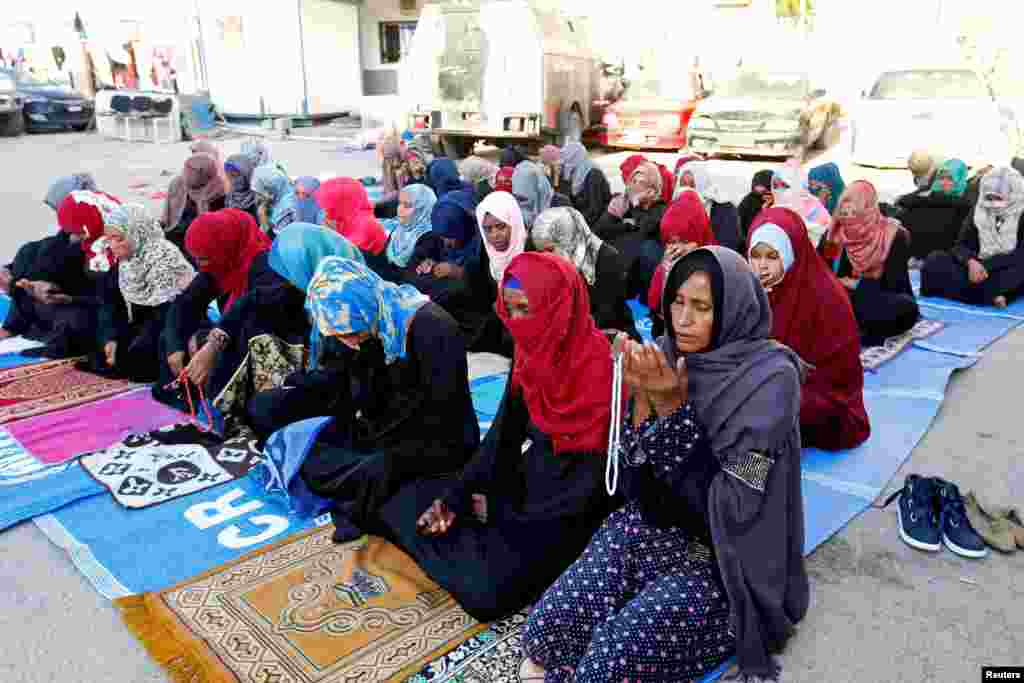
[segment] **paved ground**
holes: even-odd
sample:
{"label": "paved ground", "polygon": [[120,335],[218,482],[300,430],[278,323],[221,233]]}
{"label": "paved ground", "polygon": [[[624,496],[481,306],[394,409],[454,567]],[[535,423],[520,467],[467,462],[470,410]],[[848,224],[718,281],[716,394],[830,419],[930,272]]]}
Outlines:
{"label": "paved ground", "polygon": [[[1024,664],[1024,610],[1024,555],[992,556],[981,562],[962,560],[948,553],[926,555],[911,550],[897,538],[894,510],[869,510],[809,558],[813,587],[812,608],[784,661],[784,681],[878,681],[937,682],[978,681],[982,665]],[[0,534],[0,679],[6,682],[142,682],[167,680],[123,626],[111,606],[90,587],[65,557],[29,522]],[[1024,333],[1019,332],[995,344],[976,367],[955,377],[937,422],[889,488],[896,489],[908,472],[939,475],[983,492],[994,502],[1024,504],[1024,441],[1019,428],[1020,358],[1024,357]],[[0,232],[0,258],[9,259],[21,242],[49,233],[55,217],[40,201],[53,176],[84,170],[93,171],[102,188],[124,198],[159,205],[141,194],[162,190],[187,154],[187,145],[159,146],[108,141],[94,135],[65,134],[0,139],[4,183],[0,183],[3,228]],[[274,153],[293,173],[365,175],[374,173],[372,153],[352,156],[335,144],[296,142],[274,144]],[[863,177],[874,180],[885,198],[907,187],[908,173],[872,171],[847,166],[841,147],[822,156],[840,161],[847,181]],[[754,171],[767,164],[716,161],[716,174],[724,175],[730,192],[739,195]],[[611,173],[626,154],[602,155],[599,163]],[[236,151],[238,139],[224,142],[225,150]]]}

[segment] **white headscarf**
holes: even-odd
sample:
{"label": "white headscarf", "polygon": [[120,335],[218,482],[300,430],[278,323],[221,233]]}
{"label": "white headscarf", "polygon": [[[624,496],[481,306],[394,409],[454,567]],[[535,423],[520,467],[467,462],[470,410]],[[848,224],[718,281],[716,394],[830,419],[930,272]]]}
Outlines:
{"label": "white headscarf", "polygon": [[[979,236],[979,258],[985,259],[995,255],[1013,252],[1017,248],[1019,223],[1024,210],[1024,177],[1013,168],[1001,167],[990,171],[984,175],[981,181],[979,194],[974,213],[974,220]],[[1002,198],[998,200],[986,199],[986,195],[997,195]]]}
{"label": "white headscarf", "polygon": [[[519,203],[513,195],[507,192],[498,191],[490,193],[476,208],[477,223],[490,264],[490,272],[495,281],[500,284],[505,270],[513,258],[524,251],[527,235],[522,213]],[[485,236],[484,219],[489,214],[511,227],[511,237],[508,249],[503,252],[497,252],[489,243]]]}
{"label": "white headscarf", "polygon": [[[708,164],[704,162],[695,160],[686,163],[680,168],[676,178],[676,186],[675,197],[688,189],[694,190],[699,195],[707,213],[710,217],[713,204],[721,204],[729,201],[711,175]],[[695,188],[684,187],[680,184],[684,173],[689,173],[693,176]]]}

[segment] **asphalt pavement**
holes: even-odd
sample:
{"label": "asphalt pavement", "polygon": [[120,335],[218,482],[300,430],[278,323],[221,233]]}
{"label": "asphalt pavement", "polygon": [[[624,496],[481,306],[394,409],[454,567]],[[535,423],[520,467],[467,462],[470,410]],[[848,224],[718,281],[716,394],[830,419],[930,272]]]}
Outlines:
{"label": "asphalt pavement", "polygon": [[[946,552],[934,556],[914,551],[899,541],[894,510],[869,509],[808,559],[812,582],[811,610],[782,660],[784,682],[857,681],[955,682],[981,680],[981,666],[1024,664],[1024,555],[991,555],[981,562],[963,559]],[[7,682],[143,682],[168,680],[124,627],[112,606],[93,590],[68,559],[29,522],[0,534],[0,680]],[[993,345],[975,367],[954,377],[941,411],[931,430],[885,492],[899,488],[907,472],[938,475],[984,493],[993,503],[1024,505],[1024,443],[1019,420],[1024,333],[1017,332]],[[139,201],[157,210],[160,202],[150,196],[164,189],[189,152],[187,144],[158,145],[107,140],[95,134],[59,134],[0,139],[0,222],[0,257],[10,260],[20,243],[51,233],[55,214],[41,202],[50,181],[57,176],[82,171],[93,172],[101,188],[127,201]],[[378,172],[372,153],[352,154],[336,143],[290,141],[271,143],[274,155],[294,175],[372,175]],[[909,188],[909,172],[862,169],[848,165],[842,145],[821,155],[812,163],[833,160],[840,164],[847,182],[865,177],[876,183],[883,200]],[[754,172],[778,162],[715,161],[713,172],[734,200],[744,193]],[[617,188],[622,186],[616,168],[629,152],[599,153],[594,156]],[[239,148],[240,138],[223,141],[226,156]],[[674,164],[675,155],[652,154],[654,158]]]}

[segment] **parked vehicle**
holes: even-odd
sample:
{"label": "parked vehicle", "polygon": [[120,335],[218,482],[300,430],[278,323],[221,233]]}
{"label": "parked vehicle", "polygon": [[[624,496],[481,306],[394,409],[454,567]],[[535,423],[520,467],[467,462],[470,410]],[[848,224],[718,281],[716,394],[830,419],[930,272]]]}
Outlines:
{"label": "parked vehicle", "polygon": [[410,129],[428,130],[447,156],[458,158],[470,155],[477,140],[499,145],[517,143],[537,146],[550,142],[562,142],[567,138],[579,139],[591,122],[592,104],[597,100],[601,76],[598,62],[591,49],[586,20],[566,17],[548,0],[428,0],[422,11],[407,59],[403,61],[399,94],[410,111]]}
{"label": "parked vehicle", "polygon": [[752,69],[748,68],[739,71],[730,79],[716,86],[710,97],[701,101],[690,119],[687,133],[690,150],[707,155],[726,154],[788,157],[810,148],[825,146],[836,133],[843,110],[822,88],[814,86],[808,73],[796,71],[789,72]]}
{"label": "parked vehicle", "polygon": [[1013,109],[1000,103],[983,77],[972,69],[958,68],[920,68],[886,71],[880,74],[869,90],[863,92],[854,112],[851,145],[853,162],[861,165],[905,167],[910,153],[921,147],[944,157],[962,159],[971,166],[1004,165],[1009,163],[1018,145],[1018,132]]}
{"label": "parked vehicle", "polygon": [[66,85],[56,82],[39,80],[29,74],[8,69],[0,69],[0,78],[5,76],[15,81],[17,93],[23,100],[23,123],[27,132],[70,129],[84,131],[92,125],[94,113],[94,105],[92,100],[83,96]]}
{"label": "parked vehicle", "polygon": [[686,134],[688,123],[703,93],[693,75],[688,75],[673,62],[671,68],[665,70],[665,76],[660,76],[653,68],[646,69],[635,78],[627,80],[623,92],[618,100],[608,105],[603,114],[602,125],[596,136],[600,145],[616,148],[638,148],[676,151],[686,146],[687,142]]}
{"label": "parked vehicle", "polygon": [[0,135],[9,136],[21,135],[24,127],[23,116],[23,104],[22,99],[16,88],[16,80],[7,72],[0,69]]}

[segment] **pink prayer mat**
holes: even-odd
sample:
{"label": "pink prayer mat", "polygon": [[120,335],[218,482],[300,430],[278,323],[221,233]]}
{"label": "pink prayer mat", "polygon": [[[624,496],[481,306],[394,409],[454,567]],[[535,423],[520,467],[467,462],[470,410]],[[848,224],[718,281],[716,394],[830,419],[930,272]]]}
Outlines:
{"label": "pink prayer mat", "polygon": [[16,439],[38,460],[47,465],[65,462],[85,453],[106,448],[133,432],[146,432],[187,420],[186,415],[153,399],[148,386],[113,397],[58,411],[24,419],[5,425],[6,430]]}

